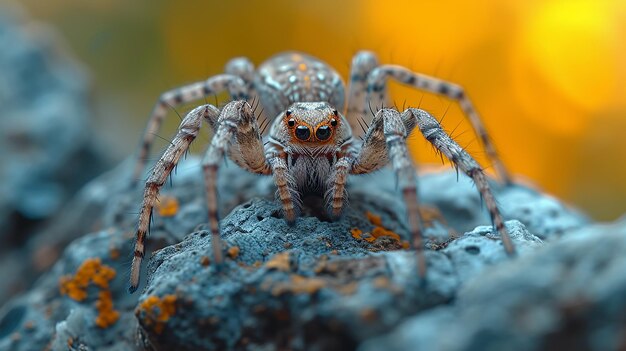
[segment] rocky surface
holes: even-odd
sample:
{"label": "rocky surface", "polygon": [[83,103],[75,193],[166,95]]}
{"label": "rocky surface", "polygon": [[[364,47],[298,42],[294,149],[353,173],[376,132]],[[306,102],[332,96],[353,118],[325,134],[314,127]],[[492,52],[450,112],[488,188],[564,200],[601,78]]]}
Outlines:
{"label": "rocky surface", "polygon": [[[64,53],[62,42],[55,35],[54,30],[28,21],[19,10],[6,4],[0,4],[0,88],[0,177],[0,239],[0,276],[22,278],[22,274],[9,275],[6,268],[22,270],[26,277],[35,277],[39,274],[34,270],[23,271],[21,261],[29,251],[24,248],[27,242],[35,236],[47,221],[60,213],[63,204],[90,179],[104,170],[108,163],[94,141],[90,127],[89,86],[87,76],[78,63]],[[29,286],[30,279],[11,279],[7,278],[0,287],[0,305],[10,296]]]}
{"label": "rocky surface", "polygon": [[[350,182],[350,205],[341,221],[331,222],[322,215],[315,199],[309,199],[305,214],[294,226],[288,226],[280,217],[271,179],[251,175],[230,164],[222,169],[219,182],[223,213],[229,213],[222,222],[228,260],[220,270],[211,261],[209,236],[201,225],[207,221],[199,159],[192,156],[181,164],[172,184],[163,189],[160,206],[156,209],[149,242],[151,251],[165,246],[153,256],[146,271],[151,272],[142,294],[129,295],[125,290],[132,245],[132,235],[142,190],[128,191],[127,182],[131,167],[126,163],[88,184],[72,202],[73,224],[79,228],[88,227],[96,231],[73,241],[60,257],[50,272],[45,274],[29,292],[5,305],[0,312],[0,350],[24,350],[47,347],[57,350],[89,348],[113,350],[139,348],[172,349],[270,348],[275,347],[338,349],[345,347],[354,348],[364,341],[391,330],[405,318],[437,306],[448,306],[456,301],[458,290],[493,266],[508,261],[498,237],[487,226],[478,227],[462,236],[458,235],[463,222],[455,218],[458,212],[477,223],[484,214],[472,204],[474,186],[462,181],[458,184],[454,173],[431,174],[420,177],[429,244],[428,258],[429,274],[426,284],[416,279],[414,253],[405,249],[406,230],[403,205],[393,185],[393,177],[388,169]],[[85,262],[93,264],[94,259],[115,272],[109,283],[110,299],[102,299],[102,288],[88,279],[85,298],[77,302],[63,283],[70,277],[83,276]],[[543,245],[541,240],[527,231],[522,223],[513,220],[506,222],[523,256]],[[446,189],[466,185],[466,197],[450,197],[452,203],[436,199],[430,181]],[[559,204],[559,216],[578,219],[578,228],[585,224],[585,218]],[[111,317],[112,308],[119,317],[106,328],[99,327],[97,321],[100,314]],[[527,190],[535,203],[542,203],[545,196]],[[441,212],[433,208],[435,204],[443,204]]]}
{"label": "rocky surface", "polygon": [[[444,350],[626,350],[626,219],[610,225],[592,224],[583,214],[538,191],[519,185],[503,188],[491,182],[520,255],[512,259],[505,256],[499,236],[492,231],[486,211],[471,180],[450,170],[419,175],[421,211],[426,226],[428,275],[425,280],[417,279],[415,253],[408,249],[405,210],[390,170],[349,179],[350,204],[340,220],[330,222],[321,209],[320,199],[307,197],[303,215],[292,227],[281,218],[272,178],[253,176],[228,163],[219,171],[219,185],[225,264],[218,266],[212,262],[210,237],[204,226],[207,214],[199,158],[191,157],[180,164],[171,184],[163,188],[152,225],[147,251],[154,253],[145,268],[140,292],[130,296],[126,290],[135,226],[143,189],[129,189],[130,160],[87,184],[60,210],[60,206],[102,163],[89,135],[86,76],[71,59],[57,52],[58,41],[44,29],[24,25],[14,11],[0,8],[0,46],[13,48],[0,52],[0,197],[0,277],[0,350],[281,350],[411,350],[415,349]],[[31,289],[3,304],[6,298],[30,285]]]}
{"label": "rocky surface", "polygon": [[456,303],[452,306],[440,307],[409,319],[387,335],[367,342],[359,350],[363,351],[424,349],[439,350],[626,350],[626,229],[626,218],[611,225],[594,225],[571,231],[566,239],[544,247],[515,261],[505,262],[489,271],[488,275],[480,275],[459,290]]}

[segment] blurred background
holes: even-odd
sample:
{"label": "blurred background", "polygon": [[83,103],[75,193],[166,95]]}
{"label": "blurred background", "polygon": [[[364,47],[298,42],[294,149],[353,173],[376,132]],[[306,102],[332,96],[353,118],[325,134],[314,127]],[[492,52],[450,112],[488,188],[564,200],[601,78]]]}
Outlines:
{"label": "blurred background", "polygon": [[[324,59],[347,78],[352,54],[361,49],[376,51],[382,62],[404,65],[414,70],[462,84],[475,103],[504,161],[514,174],[579,207],[598,220],[614,220],[626,210],[626,163],[623,156],[626,149],[626,1],[569,0],[539,1],[348,1],[242,0],[223,1],[21,0],[21,4],[32,18],[49,23],[59,31],[69,49],[90,71],[95,125],[98,136],[114,158],[121,159],[134,151],[149,113],[159,94],[165,90],[221,72],[225,63],[232,57],[246,55],[257,65],[272,55],[285,50],[300,50]],[[392,99],[399,104],[418,105],[439,117],[449,108],[443,123],[448,131],[455,129],[456,139],[484,165],[488,166],[480,145],[456,105],[443,98],[427,95],[392,84]],[[422,138],[412,138],[412,153],[420,163],[440,163],[439,159]],[[160,134],[165,138],[171,137],[179,121],[174,112]],[[194,146],[198,152],[204,149],[207,136]],[[165,144],[163,140],[154,150],[161,150]]]}

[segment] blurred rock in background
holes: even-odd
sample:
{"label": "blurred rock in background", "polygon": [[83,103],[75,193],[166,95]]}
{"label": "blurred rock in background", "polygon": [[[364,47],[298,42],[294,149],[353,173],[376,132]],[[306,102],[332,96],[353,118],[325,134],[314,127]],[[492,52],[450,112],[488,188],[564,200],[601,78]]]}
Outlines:
{"label": "blurred rock in background", "polygon": [[[8,281],[0,286],[0,304],[9,296],[25,287],[28,282],[18,274],[30,255],[20,251],[44,223],[60,212],[65,202],[90,179],[104,170],[108,165],[104,152],[99,149],[89,122],[92,115],[89,102],[90,90],[88,76],[81,65],[69,56],[61,40],[56,35],[53,29],[38,23],[29,22],[20,9],[0,3],[0,229],[0,273],[10,270],[11,274],[2,274]],[[12,282],[11,277],[19,278]]]}

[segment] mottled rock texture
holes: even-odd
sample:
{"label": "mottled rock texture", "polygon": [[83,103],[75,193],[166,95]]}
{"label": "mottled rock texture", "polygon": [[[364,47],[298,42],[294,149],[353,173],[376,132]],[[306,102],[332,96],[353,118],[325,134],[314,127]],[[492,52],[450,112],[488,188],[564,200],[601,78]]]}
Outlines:
{"label": "mottled rock texture", "polygon": [[[65,202],[88,181],[108,167],[108,162],[94,140],[90,123],[92,113],[89,102],[89,87],[87,76],[78,63],[66,54],[61,40],[55,36],[55,31],[41,24],[30,21],[16,8],[6,3],[0,5],[0,226],[0,274],[5,280],[0,286],[0,305],[14,294],[30,286],[31,282],[55,260],[48,262],[41,261],[24,264],[24,257],[29,255],[35,245],[31,242],[47,228],[47,223],[67,213],[61,210]],[[57,246],[57,256],[62,247]],[[80,235],[87,231],[82,227]]]}
{"label": "mottled rock texture", "polygon": [[[73,223],[93,228],[94,232],[72,242],[51,270],[40,279],[29,292],[11,301],[0,310],[0,350],[25,350],[49,347],[55,350],[76,349],[202,349],[247,348],[354,349],[364,341],[385,334],[409,317],[426,313],[436,306],[448,306],[455,303],[459,289],[476,279],[491,276],[484,272],[508,261],[498,237],[489,226],[480,226],[463,235],[459,235],[466,221],[456,218],[460,213],[471,223],[488,224],[472,185],[450,172],[420,176],[420,182],[425,205],[421,208],[427,223],[429,276],[425,284],[416,278],[414,252],[405,249],[406,229],[403,204],[394,187],[394,178],[390,170],[352,180],[349,188],[351,203],[340,221],[330,222],[320,210],[319,199],[309,198],[304,213],[294,226],[289,226],[282,220],[271,179],[248,174],[231,164],[224,167],[219,180],[222,212],[227,214],[222,222],[227,263],[218,269],[212,262],[209,236],[204,229],[206,218],[201,170],[198,159],[191,156],[181,164],[172,184],[165,187],[160,195],[163,203],[174,201],[174,210],[161,206],[156,209],[149,242],[149,250],[161,249],[149,261],[142,294],[128,295],[126,288],[136,216],[141,200],[142,189],[129,191],[126,185],[131,167],[126,163],[88,184],[73,201],[71,211],[82,215]],[[101,297],[103,289],[92,282],[87,285],[85,299],[78,301],[64,288],[63,281],[76,276],[84,264],[95,259],[116,272],[109,282],[110,299]],[[512,219],[507,224],[523,258],[544,244],[538,237],[528,232],[522,223]],[[586,219],[555,201],[562,218],[576,219],[576,227],[584,226]],[[547,197],[522,187],[515,189],[500,189],[498,195],[513,191],[527,192],[531,202],[542,203]],[[112,317],[111,308],[119,314],[107,328],[98,327],[99,316]],[[456,187],[461,195],[445,201],[436,197]]]}

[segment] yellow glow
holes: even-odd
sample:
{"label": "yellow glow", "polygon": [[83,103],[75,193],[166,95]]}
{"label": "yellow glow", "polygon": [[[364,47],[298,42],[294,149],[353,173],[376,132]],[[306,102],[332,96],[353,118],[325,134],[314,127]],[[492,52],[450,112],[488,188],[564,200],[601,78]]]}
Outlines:
{"label": "yellow glow", "polygon": [[[221,72],[228,58],[245,55],[257,64],[279,52],[289,50],[304,51],[326,61],[347,79],[352,55],[359,49],[375,50],[382,62],[404,65],[414,70],[460,84],[475,104],[503,159],[512,172],[533,180],[549,192],[579,205],[599,218],[615,218],[626,209],[626,164],[622,162],[626,143],[626,1],[586,0],[465,1],[457,0],[423,1],[401,0],[329,0],[309,1],[275,0],[166,2],[135,1],[131,3],[117,0],[98,5],[84,5],[76,0],[61,0],[53,5],[35,0],[23,0],[37,16],[62,28],[83,61],[94,70],[94,80],[110,99],[100,105],[111,106],[111,101],[124,102],[115,108],[132,110],[138,136],[156,96],[165,89]],[[456,127],[455,138],[483,165],[490,167],[483,151],[457,106],[446,99],[390,83],[391,103],[421,106],[439,118],[448,110],[443,124],[449,132]],[[440,162],[425,140],[416,136],[410,140],[410,149],[420,163]],[[167,120],[163,136],[169,136],[179,122],[175,117]],[[103,117],[111,127],[123,123],[111,123],[109,115]],[[103,49],[95,52],[93,42],[99,42]],[[136,145],[136,139],[129,138],[129,149]],[[129,115],[113,114],[125,121]]]}
{"label": "yellow glow", "polygon": [[522,30],[522,40],[528,56],[554,88],[561,91],[575,104],[584,108],[588,112],[606,106],[614,96],[612,94],[617,84],[617,42],[626,38],[619,38],[616,33],[610,7],[605,2],[573,1],[566,0],[557,2],[549,2],[527,21],[527,25]]}

